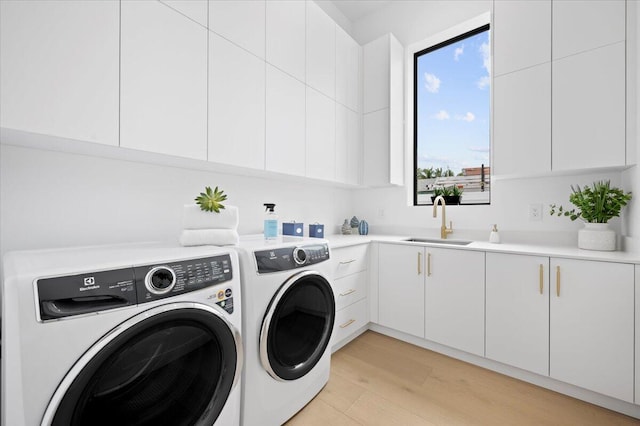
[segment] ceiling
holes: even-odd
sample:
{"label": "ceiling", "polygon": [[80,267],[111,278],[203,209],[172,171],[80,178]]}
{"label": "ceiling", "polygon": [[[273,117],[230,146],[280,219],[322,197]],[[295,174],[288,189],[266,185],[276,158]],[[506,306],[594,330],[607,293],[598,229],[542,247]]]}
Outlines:
{"label": "ceiling", "polygon": [[344,14],[346,18],[353,22],[354,22],[365,16],[375,12],[381,9],[392,2],[391,0],[333,0],[333,4]]}

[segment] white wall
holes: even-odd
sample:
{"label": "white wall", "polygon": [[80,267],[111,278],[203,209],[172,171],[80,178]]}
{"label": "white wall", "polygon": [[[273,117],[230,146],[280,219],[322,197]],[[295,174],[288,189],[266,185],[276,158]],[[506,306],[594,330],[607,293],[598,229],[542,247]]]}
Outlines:
{"label": "white wall", "polygon": [[324,223],[326,232],[337,232],[343,220],[351,214],[350,191],[293,179],[287,181],[243,176],[207,171],[52,151],[0,144],[0,250],[2,254],[9,250],[142,241],[177,241],[181,229],[183,204],[192,203],[194,198],[207,186],[220,186],[229,197],[226,204],[239,206],[241,234],[262,233],[263,203],[273,202],[281,220],[294,220],[305,223],[305,235],[308,230],[307,223],[317,222]]}

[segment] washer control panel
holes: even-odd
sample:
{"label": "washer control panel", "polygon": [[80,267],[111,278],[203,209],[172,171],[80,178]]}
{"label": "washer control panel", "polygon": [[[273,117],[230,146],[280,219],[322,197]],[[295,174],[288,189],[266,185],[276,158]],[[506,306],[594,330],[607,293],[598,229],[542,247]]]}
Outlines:
{"label": "washer control panel", "polygon": [[[92,313],[139,304],[194,291],[233,280],[233,273],[230,254],[216,256],[111,270],[39,279],[34,282],[39,306],[38,321],[45,321]],[[222,287],[217,293],[215,303],[228,312],[233,313],[233,297],[231,288]]]}
{"label": "washer control panel", "polygon": [[254,254],[257,267],[258,274],[285,271],[315,264],[328,260],[330,257],[328,244],[322,243],[320,244],[308,244],[300,246],[293,246],[257,251]]}

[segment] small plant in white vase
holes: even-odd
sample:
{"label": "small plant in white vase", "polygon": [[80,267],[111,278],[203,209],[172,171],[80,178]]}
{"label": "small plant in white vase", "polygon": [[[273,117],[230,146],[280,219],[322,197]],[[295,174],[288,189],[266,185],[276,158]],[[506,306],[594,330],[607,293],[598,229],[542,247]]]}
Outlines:
{"label": "small plant in white vase", "polygon": [[615,217],[619,217],[622,209],[631,200],[632,196],[631,192],[626,193],[619,188],[611,187],[610,181],[596,181],[590,186],[580,187],[571,185],[572,192],[569,197],[569,201],[574,205],[575,209],[565,210],[562,206],[550,205],[550,215],[567,216],[573,221],[580,219],[584,221],[586,227],[578,232],[578,247],[582,249],[612,251],[616,249],[616,235],[614,230],[609,229],[608,221]]}

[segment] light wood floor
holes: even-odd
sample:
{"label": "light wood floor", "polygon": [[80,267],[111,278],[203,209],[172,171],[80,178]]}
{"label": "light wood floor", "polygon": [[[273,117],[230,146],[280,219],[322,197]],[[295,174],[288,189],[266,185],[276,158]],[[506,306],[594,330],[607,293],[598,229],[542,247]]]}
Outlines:
{"label": "light wood floor", "polygon": [[317,397],[288,422],[286,426],[391,425],[571,425],[640,425],[639,420],[548,390],[405,343],[372,331],[368,331],[333,355],[329,382]]}

